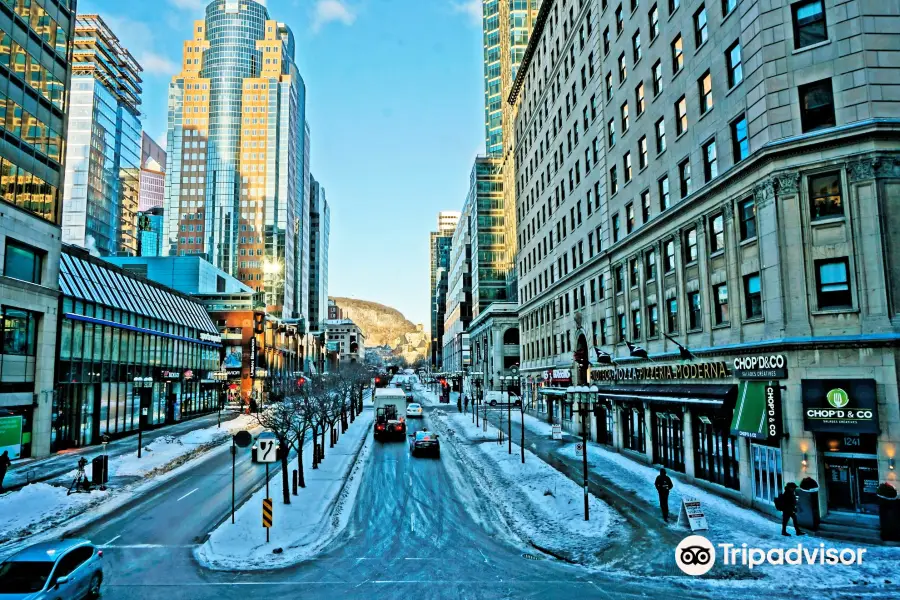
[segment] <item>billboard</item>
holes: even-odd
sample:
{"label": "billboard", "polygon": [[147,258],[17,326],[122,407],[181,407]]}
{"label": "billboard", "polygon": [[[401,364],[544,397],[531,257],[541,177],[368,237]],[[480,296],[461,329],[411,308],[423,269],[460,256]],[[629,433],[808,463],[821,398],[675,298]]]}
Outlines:
{"label": "billboard", "polygon": [[5,416],[0,418],[0,454],[7,450],[10,459],[15,459],[20,458],[21,453],[23,420],[23,416]]}

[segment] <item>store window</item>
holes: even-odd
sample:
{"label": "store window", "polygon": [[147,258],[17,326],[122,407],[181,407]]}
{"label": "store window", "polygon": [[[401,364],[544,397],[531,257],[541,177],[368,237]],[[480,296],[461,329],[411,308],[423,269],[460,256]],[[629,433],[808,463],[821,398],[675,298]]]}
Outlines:
{"label": "store window", "polygon": [[753,494],[754,499],[770,504],[774,504],[774,498],[782,492],[783,485],[782,453],[780,448],[754,444],[750,444],[753,474],[752,480]]}
{"label": "store window", "polygon": [[718,484],[736,490],[740,490],[739,469],[739,442],[736,436],[730,435],[727,423],[715,420],[711,415],[698,414],[694,416],[693,426],[694,434],[694,458],[695,474],[698,478]]}
{"label": "store window", "polygon": [[682,473],[685,469],[684,460],[684,439],[682,415],[674,412],[662,412],[652,411],[653,425],[653,462]]}
{"label": "store window", "polygon": [[625,448],[638,452],[646,452],[646,446],[643,407],[629,406],[624,406],[622,409],[623,444]]}

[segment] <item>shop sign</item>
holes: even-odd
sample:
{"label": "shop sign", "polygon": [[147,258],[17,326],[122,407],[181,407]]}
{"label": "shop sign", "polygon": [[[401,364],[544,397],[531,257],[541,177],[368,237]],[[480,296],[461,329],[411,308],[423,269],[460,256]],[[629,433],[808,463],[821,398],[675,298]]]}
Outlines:
{"label": "shop sign", "polygon": [[185,370],[183,376],[185,380],[190,380],[194,378],[194,374],[192,370]]}
{"label": "shop sign", "polygon": [[255,378],[256,374],[257,366],[257,342],[255,337],[250,338],[249,357],[249,369],[251,378]]}
{"label": "shop sign", "polygon": [[560,424],[552,424],[552,440],[562,440],[562,429]]}
{"label": "shop sign", "polygon": [[171,380],[176,380],[181,379],[181,374],[179,371],[165,370],[161,370],[160,375],[162,379]]}
{"label": "shop sign", "polygon": [[543,379],[552,381],[556,380],[560,380],[564,381],[571,380],[571,369],[553,369],[551,370],[547,370],[543,375]]}
{"label": "shop sign", "polygon": [[782,354],[735,357],[733,361],[734,376],[740,379],[782,379],[787,378],[787,357]]}
{"label": "shop sign", "polygon": [[875,455],[877,451],[877,436],[869,434],[847,434],[833,433],[831,434],[820,434],[817,437],[817,446],[822,450],[826,452],[860,454],[868,454]]}
{"label": "shop sign", "polygon": [[708,523],[704,513],[699,499],[683,497],[682,508],[678,519],[683,522],[687,521],[692,531],[704,530],[708,530]]}
{"label": "shop sign", "polygon": [[643,367],[629,367],[594,369],[590,369],[590,380],[594,382],[611,382],[641,380],[656,380],[660,381],[685,380],[725,379],[730,377],[729,369],[725,361],[713,362],[670,365],[655,365]]}
{"label": "shop sign", "polygon": [[846,433],[879,433],[875,379],[805,379],[801,381],[804,416],[804,428],[808,431],[828,431]]}
{"label": "shop sign", "polygon": [[6,451],[11,460],[20,458],[22,441],[23,417],[19,415],[15,416],[10,416],[0,417],[0,454]]}
{"label": "shop sign", "polygon": [[216,343],[221,343],[222,339],[221,335],[217,334],[213,334],[204,332],[200,332],[199,336],[199,340]]}
{"label": "shop sign", "polygon": [[133,387],[138,388],[152,388],[154,383],[153,377],[135,377],[133,380]]}

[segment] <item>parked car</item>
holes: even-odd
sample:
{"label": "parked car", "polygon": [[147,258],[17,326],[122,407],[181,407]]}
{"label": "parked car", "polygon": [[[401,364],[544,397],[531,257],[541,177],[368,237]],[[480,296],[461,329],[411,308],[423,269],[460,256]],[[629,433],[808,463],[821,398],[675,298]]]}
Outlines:
{"label": "parked car", "polygon": [[423,429],[409,435],[410,452],[413,457],[418,456],[421,454],[430,454],[437,458],[440,458],[440,446],[438,438],[436,434],[425,429]]}
{"label": "parked car", "polygon": [[412,403],[407,405],[407,418],[423,418],[423,410],[422,406],[418,403]]}
{"label": "parked car", "polygon": [[102,559],[103,553],[86,539],[68,539],[54,542],[44,542],[27,547],[0,563],[0,598],[40,600],[99,598],[103,579]]}
{"label": "parked car", "polygon": [[[259,462],[257,453],[259,439],[268,440],[274,440],[277,445],[278,442],[275,434],[269,431],[264,431],[257,436],[256,440],[252,446],[251,451],[252,462]],[[280,446],[276,446],[277,448],[276,453],[276,461],[280,460],[282,449]]]}

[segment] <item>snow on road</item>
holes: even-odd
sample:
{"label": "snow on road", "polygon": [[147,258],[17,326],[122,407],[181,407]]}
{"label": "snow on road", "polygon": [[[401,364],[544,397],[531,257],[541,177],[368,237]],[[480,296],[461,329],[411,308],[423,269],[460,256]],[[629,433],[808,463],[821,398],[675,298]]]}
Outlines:
{"label": "snow on road", "polygon": [[[221,570],[249,570],[279,568],[300,562],[316,554],[340,533],[346,526],[358,491],[363,469],[371,449],[371,432],[374,413],[367,401],[368,407],[339,439],[334,448],[326,448],[326,457],[317,470],[312,470],[312,443],[307,443],[304,449],[304,469],[306,488],[300,489],[297,496],[291,496],[291,505],[283,504],[282,479],[280,473],[270,477],[269,496],[273,501],[273,526],[270,531],[270,542],[266,543],[265,529],[261,526],[262,516],[262,502],[266,495],[265,485],[237,510],[235,524],[228,519],[212,532],[207,542],[195,549],[195,557],[205,567]],[[281,553],[273,554],[274,548],[283,548]],[[294,469],[295,459],[289,463],[289,468]]]}

